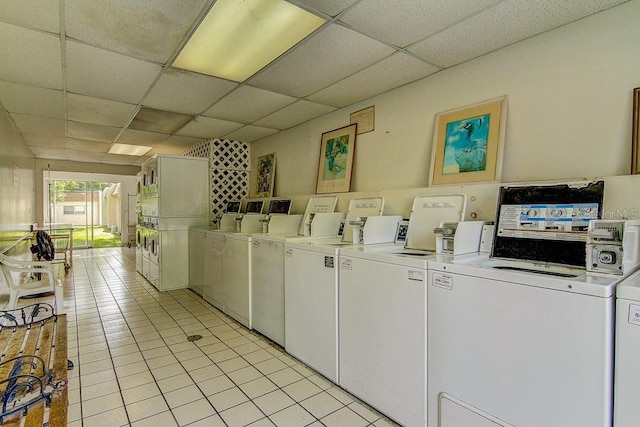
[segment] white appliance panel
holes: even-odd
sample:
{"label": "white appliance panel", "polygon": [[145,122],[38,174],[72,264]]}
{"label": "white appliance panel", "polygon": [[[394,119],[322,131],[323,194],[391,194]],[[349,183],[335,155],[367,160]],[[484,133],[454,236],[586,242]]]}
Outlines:
{"label": "white appliance panel", "polygon": [[303,250],[294,245],[285,244],[285,335],[286,351],[304,362],[332,381],[338,383],[338,371],[337,288],[338,284],[337,249],[313,250]]}
{"label": "white appliance panel", "polygon": [[254,235],[252,239],[252,261],[251,265],[252,273],[252,324],[253,328],[282,346],[285,345],[284,312],[284,239],[264,238]]}
{"label": "white appliance panel", "polygon": [[140,226],[136,226],[136,271],[142,275],[143,252],[142,246],[143,244],[143,232],[144,228]]}
{"label": "white appliance panel", "polygon": [[640,352],[640,271],[633,274],[618,286],[617,291],[616,314],[615,369],[614,427],[633,427],[639,424],[640,417],[640,408],[637,397],[637,390],[640,383],[640,360],[638,356]]}
{"label": "white appliance panel", "polygon": [[205,233],[205,229],[190,229],[189,232],[189,288],[199,295],[203,297],[204,283],[205,257],[206,250]]}
{"label": "white appliance panel", "polygon": [[159,232],[159,253],[158,258],[159,272],[157,282],[155,285],[160,291],[187,288],[189,284],[188,235],[188,230],[174,230],[172,231],[163,231]]}
{"label": "white appliance panel", "polygon": [[[429,425],[438,425],[438,396],[446,392],[454,398],[491,416],[520,427],[549,426],[602,426],[610,424],[612,415],[611,401],[613,366],[613,299],[499,280],[500,272],[493,272],[493,277],[477,277],[453,273],[445,268],[434,270],[430,267],[427,284],[428,300],[428,415]],[[534,273],[528,274],[542,283],[553,278]],[[440,419],[441,425],[446,425],[447,420]]]}
{"label": "white appliance panel", "polygon": [[225,234],[223,239],[222,254],[222,278],[223,290],[224,312],[248,328],[252,329],[251,306],[251,236],[229,234]]}
{"label": "white appliance panel", "polygon": [[223,233],[211,231],[207,231],[205,235],[206,254],[205,259],[203,298],[221,311],[224,311],[224,303],[222,279],[222,270],[223,266],[222,261]]}
{"label": "white appliance panel", "polygon": [[208,173],[208,159],[195,157],[171,156],[161,156],[157,157],[158,165],[157,175],[158,185],[157,195],[158,199],[158,216],[169,217],[198,217],[207,216],[209,203],[208,190],[209,186]]}
{"label": "white appliance panel", "polygon": [[426,314],[426,261],[420,269],[396,263],[375,261],[357,256],[362,254],[347,249],[341,251],[339,265],[339,384],[347,390],[403,425],[410,426],[424,426],[426,421],[426,333],[427,329]]}

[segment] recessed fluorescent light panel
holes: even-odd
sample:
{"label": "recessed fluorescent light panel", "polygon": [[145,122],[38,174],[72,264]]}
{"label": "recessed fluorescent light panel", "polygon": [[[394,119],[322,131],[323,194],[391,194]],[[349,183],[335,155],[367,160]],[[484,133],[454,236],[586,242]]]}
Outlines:
{"label": "recessed fluorescent light panel", "polygon": [[325,23],[325,20],[283,0],[218,0],[211,9],[173,63],[172,66],[238,82],[244,81],[295,45]]}
{"label": "recessed fluorescent light panel", "polygon": [[108,152],[110,154],[116,154],[136,156],[143,156],[154,147],[147,146],[133,145],[126,144],[114,143]]}

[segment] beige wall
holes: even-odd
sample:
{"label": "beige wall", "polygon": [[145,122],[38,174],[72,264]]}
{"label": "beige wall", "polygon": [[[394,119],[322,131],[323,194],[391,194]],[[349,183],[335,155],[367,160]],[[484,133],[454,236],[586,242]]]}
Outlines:
{"label": "beige wall", "polygon": [[570,179],[583,177],[624,175],[629,172],[630,158],[632,89],[640,85],[640,1],[635,0],[604,12],[513,45],[466,63],[256,142],[251,145],[253,165],[250,189],[255,192],[255,159],[273,152],[277,154],[275,196],[309,195],[315,192],[321,133],[348,125],[350,113],[371,105],[375,106],[375,131],[358,136],[351,191],[360,192],[427,187],[435,113],[505,95],[509,96],[502,182]]}
{"label": "beige wall", "polygon": [[6,236],[7,232],[19,230],[28,230],[29,224],[34,223],[35,189],[34,173],[35,161],[34,157],[14,127],[5,109],[0,104],[0,232]]}

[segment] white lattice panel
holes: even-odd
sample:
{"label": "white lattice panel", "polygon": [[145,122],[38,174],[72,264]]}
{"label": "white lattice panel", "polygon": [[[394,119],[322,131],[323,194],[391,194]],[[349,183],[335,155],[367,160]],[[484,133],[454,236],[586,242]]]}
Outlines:
{"label": "white lattice panel", "polygon": [[211,165],[212,169],[223,169],[246,170],[250,169],[249,143],[238,141],[214,139],[215,140],[211,140]]}

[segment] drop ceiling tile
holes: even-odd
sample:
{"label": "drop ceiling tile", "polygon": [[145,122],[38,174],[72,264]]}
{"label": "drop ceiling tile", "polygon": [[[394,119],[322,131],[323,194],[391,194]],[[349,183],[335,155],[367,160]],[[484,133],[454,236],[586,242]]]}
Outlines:
{"label": "drop ceiling tile", "polygon": [[144,131],[132,129],[125,129],[122,133],[117,142],[120,143],[135,145],[140,145],[155,146],[167,140],[170,135],[168,134],[154,132]]}
{"label": "drop ceiling tile", "polygon": [[140,165],[150,157],[146,156],[134,156],[111,154],[105,154],[103,158],[103,162],[110,164],[129,165],[136,166]]}
{"label": "drop ceiling tile", "polygon": [[185,150],[181,150],[175,149],[171,147],[153,147],[152,149],[148,151],[145,155],[151,157],[158,154],[175,155],[181,155]]}
{"label": "drop ceiling tile", "polygon": [[196,138],[201,138],[205,139],[214,138],[219,138],[223,135],[227,134],[241,127],[243,124],[234,122],[233,122],[200,116],[175,133],[178,135],[189,136]]}
{"label": "drop ceiling tile", "polygon": [[459,24],[453,26],[412,46],[408,50],[427,61],[438,66],[449,67],[509,45],[540,33],[544,32],[621,3],[626,0],[605,0],[593,2],[585,2],[581,0],[570,0],[559,2],[550,2],[519,0],[507,0],[484,11]]}
{"label": "drop ceiling tile", "polygon": [[72,138],[68,138],[67,141],[66,148],[70,150],[88,152],[103,153],[103,154],[107,153],[112,143],[76,139]]}
{"label": "drop ceiling tile", "polygon": [[65,137],[65,124],[64,120],[58,119],[41,117],[16,113],[12,113],[11,116],[19,130],[23,133],[31,133],[49,136],[58,136]]}
{"label": "drop ceiling tile", "polygon": [[91,163],[103,163],[105,158],[106,154],[102,153],[98,153],[86,151],[79,151],[67,150],[67,155],[66,159],[72,161]]}
{"label": "drop ceiling tile", "polygon": [[331,24],[322,29],[258,74],[247,82],[252,86],[298,97],[303,97],[317,91],[370,65],[391,54],[394,49],[370,38],[339,25]]}
{"label": "drop ceiling tile", "polygon": [[224,136],[225,139],[247,142],[252,142],[276,133],[278,132],[278,130],[269,128],[249,125],[243,127]]}
{"label": "drop ceiling tile", "polygon": [[113,127],[101,125],[84,123],[71,121],[67,121],[67,136],[75,139],[105,142],[113,142],[118,135],[121,129],[117,127]]}
{"label": "drop ceiling tile", "polygon": [[24,85],[2,81],[0,81],[0,101],[9,113],[21,113],[29,115],[63,119],[64,117],[64,111],[63,92],[60,90],[40,88],[40,87]]}
{"label": "drop ceiling tile", "polygon": [[287,129],[296,125],[336,110],[337,108],[304,100],[300,100],[295,103],[280,110],[266,117],[255,122],[254,125],[265,127],[278,129],[280,130]]}
{"label": "drop ceiling tile", "polygon": [[67,111],[68,119],[74,121],[117,127],[124,127],[135,112],[136,105],[96,98],[72,93],[67,93]]}
{"label": "drop ceiling tile", "polygon": [[58,34],[60,33],[59,16],[59,2],[48,0],[31,0],[27,1],[16,0],[12,1],[4,1],[0,2],[0,21],[25,27],[35,29],[39,29]]}
{"label": "drop ceiling tile", "polygon": [[159,110],[143,107],[138,112],[133,120],[129,125],[128,128],[138,130],[169,134],[184,126],[185,124],[194,119],[195,116]]}
{"label": "drop ceiling tile", "polygon": [[64,149],[66,146],[66,138],[63,136],[54,136],[38,134],[26,133],[22,133],[23,138],[28,146],[33,147],[42,147],[57,148]]}
{"label": "drop ceiling tile", "polygon": [[188,114],[198,114],[204,111],[212,104],[234,89],[238,84],[234,82],[177,69],[178,68],[167,68],[145,99],[143,104],[156,109]]}
{"label": "drop ceiling tile", "polygon": [[173,135],[157,146],[158,149],[179,150],[176,152],[181,153],[189,149],[194,146],[199,144],[203,142],[203,138],[194,138],[186,136]]}
{"label": "drop ceiling tile", "polygon": [[302,5],[306,5],[308,7],[330,16],[333,17],[337,16],[337,15],[357,1],[358,0],[334,0],[330,1],[324,0],[299,0],[295,1],[291,1],[291,3],[298,3]]}
{"label": "drop ceiling tile", "polygon": [[36,158],[41,158],[54,159],[67,160],[69,152],[64,148],[53,148],[38,146],[29,146],[31,151]]}
{"label": "drop ceiling tile", "polygon": [[159,65],[105,50],[75,42],[67,41],[66,45],[67,67],[67,89],[71,92],[103,99],[118,101],[137,105],[161,70]]}
{"label": "drop ceiling tile", "polygon": [[0,58],[2,58],[2,65],[0,69],[0,80],[55,89],[62,89],[62,68],[60,38],[56,36],[0,22]]}
{"label": "drop ceiling tile", "polygon": [[241,86],[219,101],[205,112],[204,116],[242,123],[250,123],[295,102],[296,98],[291,97],[273,92],[248,86]]}
{"label": "drop ceiling tile", "polygon": [[405,53],[399,52],[370,67],[308,97],[309,100],[325,104],[344,107],[389,90],[417,80],[439,71],[439,69]]}
{"label": "drop ceiling tile", "polygon": [[208,2],[204,0],[135,0],[115,0],[105,1],[65,0],[67,36],[99,47],[163,64],[168,61],[203,8]]}
{"label": "drop ceiling tile", "polygon": [[458,0],[436,1],[396,0],[392,1],[363,0],[341,15],[339,19],[359,31],[372,37],[399,47],[405,47],[472,15],[485,8],[503,0]]}

